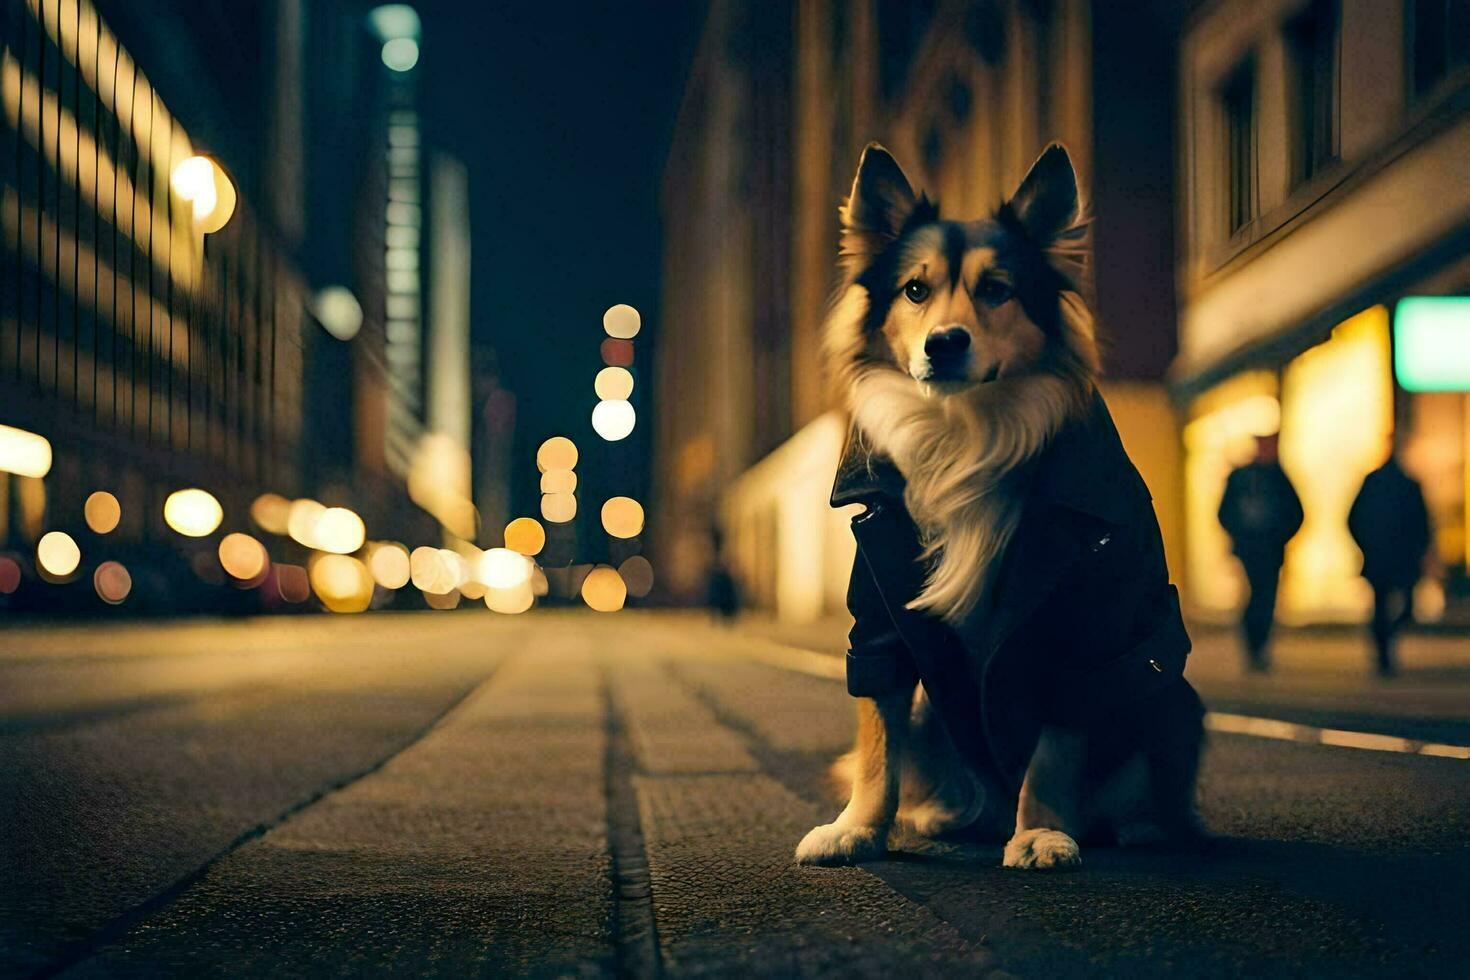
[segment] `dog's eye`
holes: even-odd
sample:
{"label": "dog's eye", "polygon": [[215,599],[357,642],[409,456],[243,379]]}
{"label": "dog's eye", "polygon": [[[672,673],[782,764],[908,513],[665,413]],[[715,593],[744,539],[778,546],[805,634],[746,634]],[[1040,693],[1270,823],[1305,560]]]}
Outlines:
{"label": "dog's eye", "polygon": [[912,303],[921,304],[929,298],[931,291],[928,285],[917,279],[911,279],[904,285],[904,294]]}
{"label": "dog's eye", "polygon": [[1013,293],[1011,286],[1000,280],[986,278],[982,280],[978,285],[976,293],[979,299],[991,306],[1001,305],[1012,297]]}

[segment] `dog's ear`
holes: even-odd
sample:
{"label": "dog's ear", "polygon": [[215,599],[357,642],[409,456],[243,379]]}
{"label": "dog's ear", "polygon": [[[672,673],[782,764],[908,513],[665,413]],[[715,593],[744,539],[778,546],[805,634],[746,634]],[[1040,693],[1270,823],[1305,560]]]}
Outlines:
{"label": "dog's ear", "polygon": [[1047,248],[1080,223],[1081,205],[1076,174],[1067,150],[1060,143],[1052,143],[1042,153],[1030,169],[1007,206],[1032,240],[1042,248]]}
{"label": "dog's ear", "polygon": [[842,228],[840,255],[861,260],[878,254],[897,237],[913,211],[916,203],[915,194],[907,178],[893,156],[879,143],[870,143],[863,151],[850,193],[840,210]]}

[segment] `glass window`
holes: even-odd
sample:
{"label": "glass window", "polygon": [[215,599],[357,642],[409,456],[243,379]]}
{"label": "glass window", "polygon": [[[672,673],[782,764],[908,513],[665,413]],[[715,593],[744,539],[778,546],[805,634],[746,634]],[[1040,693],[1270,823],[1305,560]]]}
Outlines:
{"label": "glass window", "polygon": [[1336,0],[1314,0],[1305,10],[1287,23],[1284,32],[1290,66],[1291,162],[1293,187],[1308,180],[1336,156],[1338,92],[1338,21]]}
{"label": "glass window", "polygon": [[1452,73],[1470,63],[1470,0],[1409,0],[1406,19],[1408,35],[1409,73],[1412,95],[1417,98],[1428,94]]}
{"label": "glass window", "polygon": [[1219,91],[1224,126],[1223,143],[1225,156],[1227,227],[1232,235],[1256,217],[1256,121],[1254,63],[1248,60],[1229,75]]}

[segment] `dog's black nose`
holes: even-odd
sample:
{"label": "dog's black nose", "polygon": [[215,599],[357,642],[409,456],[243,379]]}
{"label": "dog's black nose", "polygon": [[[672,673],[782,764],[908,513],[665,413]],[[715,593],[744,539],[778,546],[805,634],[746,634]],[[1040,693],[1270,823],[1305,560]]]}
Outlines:
{"label": "dog's black nose", "polygon": [[931,361],[944,361],[956,359],[968,351],[971,341],[970,333],[961,326],[932,331],[925,340],[925,352]]}

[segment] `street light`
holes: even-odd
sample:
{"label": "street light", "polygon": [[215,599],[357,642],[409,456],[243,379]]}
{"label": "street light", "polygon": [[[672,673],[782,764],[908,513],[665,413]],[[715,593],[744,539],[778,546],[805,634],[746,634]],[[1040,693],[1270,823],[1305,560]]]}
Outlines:
{"label": "street light", "polygon": [[173,190],[183,199],[191,203],[195,221],[202,232],[213,233],[223,228],[233,214],[237,203],[237,193],[231,180],[216,160],[206,155],[195,155],[180,161],[173,169],[170,180]]}

